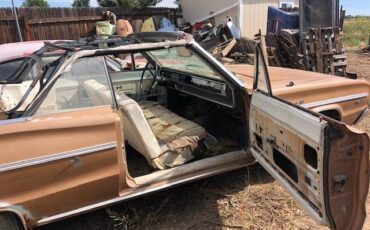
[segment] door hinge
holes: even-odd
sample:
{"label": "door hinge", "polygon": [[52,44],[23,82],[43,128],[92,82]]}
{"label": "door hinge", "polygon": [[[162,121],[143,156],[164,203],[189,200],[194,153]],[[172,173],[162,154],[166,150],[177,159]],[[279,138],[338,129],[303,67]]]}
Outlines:
{"label": "door hinge", "polygon": [[344,186],[348,178],[346,175],[337,175],[335,176],[334,177],[334,191],[338,193],[342,193],[344,190]]}

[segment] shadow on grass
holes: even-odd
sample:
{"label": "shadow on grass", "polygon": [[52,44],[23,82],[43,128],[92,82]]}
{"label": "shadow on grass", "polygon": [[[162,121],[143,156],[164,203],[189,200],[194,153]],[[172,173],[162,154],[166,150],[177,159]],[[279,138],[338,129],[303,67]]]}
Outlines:
{"label": "shadow on grass", "polygon": [[196,182],[184,185],[174,188],[162,191],[143,197],[121,203],[108,208],[85,214],[38,228],[37,230],[59,230],[65,229],[74,230],[89,229],[93,230],[102,229],[207,229],[218,229],[225,227],[222,222],[218,208],[218,204],[223,198],[232,196],[243,190],[248,186],[253,185],[269,183],[273,180],[259,165],[248,168],[242,169]]}

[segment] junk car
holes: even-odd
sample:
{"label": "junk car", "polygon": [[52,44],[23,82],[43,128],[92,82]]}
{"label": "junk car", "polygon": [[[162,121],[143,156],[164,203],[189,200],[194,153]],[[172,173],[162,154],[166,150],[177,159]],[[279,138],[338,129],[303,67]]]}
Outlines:
{"label": "junk car", "polygon": [[[256,48],[253,81],[248,81],[230,71],[189,37],[172,41],[140,42],[132,38],[110,41],[96,41],[74,42],[70,41],[48,42],[39,50],[24,58],[14,72],[1,78],[1,83],[4,87],[2,98],[5,103],[0,122],[0,228],[11,229],[26,229],[46,224],[167,188],[244,167],[257,160],[292,196],[317,223],[337,229],[361,229],[366,216],[365,205],[368,189],[369,139],[366,133],[302,105],[315,103],[315,99],[323,101],[318,94],[303,103],[295,103],[275,94],[269,72],[259,44]],[[362,97],[346,100],[358,113],[345,120],[352,124],[367,107],[369,86],[362,82],[357,94],[363,93]],[[317,88],[323,87],[326,82],[319,81]],[[12,90],[21,84],[22,90]],[[332,98],[326,98],[326,102],[332,102]]]}

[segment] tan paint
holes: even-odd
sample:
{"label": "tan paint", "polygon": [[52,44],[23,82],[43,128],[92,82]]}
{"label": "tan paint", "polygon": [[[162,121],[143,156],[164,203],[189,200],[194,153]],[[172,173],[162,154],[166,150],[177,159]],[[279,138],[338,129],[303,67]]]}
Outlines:
{"label": "tan paint", "polygon": [[[365,205],[369,189],[369,147],[369,136],[365,133],[352,127],[332,121],[330,123],[338,128],[344,135],[340,138],[332,141],[330,147],[328,177],[329,179],[329,202],[330,210],[333,214],[333,219],[336,225],[336,229],[360,229],[363,227],[366,216],[366,210]],[[341,193],[335,192],[332,178],[337,175],[347,175],[349,179],[346,181],[345,190]]]}
{"label": "tan paint", "polygon": [[[354,95],[364,93],[370,94],[370,84],[364,80],[353,80],[345,78],[332,76],[318,73],[284,68],[272,67],[268,67],[273,95],[285,99],[295,104],[301,105],[350,95]],[[343,102],[333,103],[329,105],[309,108],[316,112],[320,112],[328,110],[335,109],[339,111],[342,118],[342,122],[349,124],[353,124],[364,110],[368,107],[369,97]],[[250,65],[225,65],[229,70],[236,74],[237,77],[245,83],[245,87],[250,95],[253,89],[254,67]],[[293,82],[294,86],[288,88],[289,83]]]}
{"label": "tan paint", "polygon": [[74,165],[72,161],[76,158],[66,159],[0,173],[0,185],[7,185],[0,188],[0,202],[23,207],[27,212],[21,214],[27,218],[35,221],[44,217],[63,212],[118,196],[120,189],[128,188],[124,183],[119,187],[119,181],[125,182],[122,178],[126,177],[125,172],[120,173],[118,163],[123,162],[122,141],[120,132],[120,120],[117,114],[109,107],[96,108],[36,117],[29,121],[0,127],[0,144],[4,154],[0,154],[0,165],[12,162],[19,162],[26,159],[33,159],[53,154],[116,141],[118,148],[80,156],[80,164]]}

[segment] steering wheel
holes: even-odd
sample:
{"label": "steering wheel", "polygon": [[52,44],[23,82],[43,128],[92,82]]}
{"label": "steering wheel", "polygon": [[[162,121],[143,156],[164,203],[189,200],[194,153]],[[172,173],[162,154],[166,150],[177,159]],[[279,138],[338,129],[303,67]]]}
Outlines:
{"label": "steering wheel", "polygon": [[[138,97],[138,101],[140,101],[141,97],[143,94],[144,93],[143,88],[143,83],[145,75],[145,74],[148,70],[151,76],[152,74],[153,79],[151,84],[150,85],[149,90],[146,92],[149,93],[156,86],[158,81],[157,76],[157,66],[156,62],[152,61],[149,61],[146,65],[142,73],[140,81]],[[154,73],[152,69],[150,69],[151,66],[154,67],[155,71]]]}

